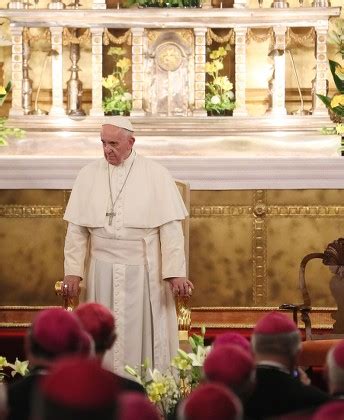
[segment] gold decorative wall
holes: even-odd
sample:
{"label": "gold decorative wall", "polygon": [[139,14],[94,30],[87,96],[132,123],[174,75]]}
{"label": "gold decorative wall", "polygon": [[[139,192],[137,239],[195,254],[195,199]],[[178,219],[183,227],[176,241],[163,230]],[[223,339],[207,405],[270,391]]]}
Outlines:
{"label": "gold decorative wall", "polygon": [[[311,252],[322,252],[328,243],[343,235],[344,223],[344,195],[342,190],[260,190],[256,191],[192,191],[191,198],[190,257],[190,276],[196,285],[192,301],[192,307],[214,306],[227,307],[239,306],[252,307],[277,306],[286,302],[301,303],[301,295],[298,289],[298,269],[302,257]],[[331,273],[318,261],[313,261],[307,268],[306,278],[311,286],[312,298],[315,306],[324,307],[334,306],[334,302],[329,294],[328,285]]]}
{"label": "gold decorative wall", "polygon": [[[190,279],[195,283],[195,291],[190,304],[197,313],[197,308],[240,307],[254,310],[275,307],[286,302],[301,303],[301,297],[298,287],[298,267],[303,256],[311,252],[322,252],[328,243],[343,235],[344,219],[344,195],[342,190],[235,190],[231,191],[191,191],[190,248]],[[4,307],[15,306],[33,307],[60,304],[53,291],[54,282],[63,278],[63,246],[66,227],[62,217],[68,195],[66,191],[46,190],[2,190],[0,194],[0,240],[1,244],[0,265],[0,323],[3,319]],[[335,304],[329,293],[328,284],[330,272],[316,259],[307,267],[306,278],[310,285],[313,304],[326,312]],[[236,312],[236,317],[245,320],[243,312]]]}
{"label": "gold decorative wall", "polygon": [[0,305],[15,305],[26,306],[55,305],[60,303],[55,296],[53,288],[55,281],[62,279],[63,273],[63,248],[65,232],[65,226],[62,218],[64,210],[64,191],[44,190],[2,190],[0,194],[0,230],[1,252],[0,259],[1,271],[0,277]]}

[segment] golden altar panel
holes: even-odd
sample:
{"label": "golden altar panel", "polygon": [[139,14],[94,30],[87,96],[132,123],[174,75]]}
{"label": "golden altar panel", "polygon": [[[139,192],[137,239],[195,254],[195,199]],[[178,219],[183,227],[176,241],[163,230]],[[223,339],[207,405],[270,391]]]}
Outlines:
{"label": "golden altar panel", "polygon": [[252,223],[251,218],[246,215],[241,216],[221,215],[194,217],[192,214],[190,230],[190,279],[195,283],[195,289],[192,300],[192,306],[246,306],[252,304],[251,267],[252,256],[251,245],[251,239]]}
{"label": "golden altar panel", "polygon": [[65,225],[62,219],[64,208],[64,196],[62,191],[46,190],[2,190],[0,196],[1,268],[0,295],[0,305],[38,306],[43,305],[57,305],[60,301],[55,297],[53,286],[56,280],[63,277],[63,247],[65,231]]}
{"label": "golden altar panel", "polygon": [[[216,306],[265,306],[277,306],[286,302],[301,303],[301,297],[298,287],[298,270],[301,259],[309,252],[321,252],[328,243],[341,235],[344,221],[343,195],[341,190],[260,190],[251,191],[191,192],[190,273],[198,288],[195,292],[191,303],[193,307],[212,306],[212,302],[217,301]],[[323,307],[333,307],[335,303],[328,290],[329,272],[320,262],[314,262],[306,271],[315,298],[316,306]],[[206,198],[207,205],[202,205],[202,198]],[[216,291],[212,284],[216,283]]]}

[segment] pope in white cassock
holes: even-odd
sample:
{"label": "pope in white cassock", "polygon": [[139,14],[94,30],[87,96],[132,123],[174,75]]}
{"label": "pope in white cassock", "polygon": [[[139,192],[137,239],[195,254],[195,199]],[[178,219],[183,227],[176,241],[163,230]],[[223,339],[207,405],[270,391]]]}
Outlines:
{"label": "pope in white cassock", "polygon": [[70,297],[78,295],[81,280],[85,279],[87,300],[101,303],[114,310],[117,338],[114,348],[105,356],[105,363],[108,368],[122,374],[125,365],[138,366],[148,358],[152,366],[160,370],[167,368],[178,347],[177,317],[173,295],[190,296],[194,285],[186,278],[184,240],[181,222],[187,215],[186,209],[173,179],[164,167],[137,154],[132,148],[135,141],[132,124],[125,117],[114,117],[111,124],[104,124],[101,129],[101,141],[103,145],[104,157],[82,168],[75,182],[64,217],[69,222],[65,243],[65,264],[64,293]]}

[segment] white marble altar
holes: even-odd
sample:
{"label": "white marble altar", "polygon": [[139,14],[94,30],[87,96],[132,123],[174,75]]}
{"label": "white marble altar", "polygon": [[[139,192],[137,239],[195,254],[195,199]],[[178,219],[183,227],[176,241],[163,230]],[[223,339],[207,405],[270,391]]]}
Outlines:
{"label": "white marble altar", "polygon": [[[139,153],[157,160],[168,168],[176,178],[190,182],[191,189],[200,190],[243,189],[275,189],[344,188],[344,162],[338,150],[340,146],[340,136],[321,135],[320,129],[325,123],[320,118],[310,117],[286,116],[283,124],[277,119],[275,127],[273,118],[199,118],[132,118],[136,134],[136,148]],[[7,147],[0,148],[0,189],[42,188],[55,189],[71,189],[78,170],[92,160],[102,155],[99,133],[99,126],[110,117],[84,118],[81,132],[79,123],[63,116],[58,122],[54,117],[42,117],[28,118],[31,128],[23,139],[11,139]],[[305,120],[310,118],[318,129],[305,130]],[[60,131],[56,131],[56,126],[60,127]]]}

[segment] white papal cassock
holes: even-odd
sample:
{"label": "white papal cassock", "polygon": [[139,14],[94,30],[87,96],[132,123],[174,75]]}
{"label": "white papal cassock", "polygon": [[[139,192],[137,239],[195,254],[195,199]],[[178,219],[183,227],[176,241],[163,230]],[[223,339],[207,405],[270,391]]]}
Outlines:
{"label": "white papal cassock", "polygon": [[[174,300],[168,282],[163,280],[172,277],[182,277],[186,276],[184,245],[181,221],[188,215],[175,183],[166,169],[160,165],[133,152],[120,166],[110,166],[104,158],[91,163],[81,170],[74,185],[64,218],[69,222],[65,244],[65,275],[76,275],[86,279],[86,296],[88,301],[96,301],[113,309],[115,315],[117,339],[113,350],[107,353],[105,360],[107,367],[123,374],[124,365],[138,366],[148,357],[153,366],[159,369],[166,369],[178,346],[177,320]],[[106,212],[111,212],[111,201],[109,187],[109,174],[115,209],[115,214],[111,226]],[[124,189],[119,193],[124,183]],[[129,170],[129,176],[125,182]]]}

